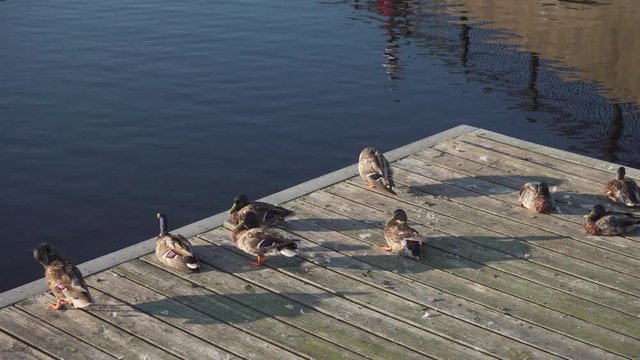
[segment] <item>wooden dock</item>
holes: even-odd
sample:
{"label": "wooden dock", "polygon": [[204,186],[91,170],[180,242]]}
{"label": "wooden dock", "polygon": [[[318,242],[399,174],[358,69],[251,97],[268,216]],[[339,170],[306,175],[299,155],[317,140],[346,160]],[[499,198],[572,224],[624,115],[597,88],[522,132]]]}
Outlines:
{"label": "wooden dock", "polygon": [[[153,239],[81,265],[97,304],[84,310],[46,311],[44,307],[54,301],[43,280],[0,294],[0,359],[501,359],[640,359],[640,235],[604,238],[584,235],[583,216],[595,202],[607,203],[602,193],[603,184],[614,175],[617,165],[533,144],[469,126],[461,126],[387,153],[395,173],[398,197],[389,196],[364,188],[354,165],[268,197],[266,201],[279,202],[297,212],[286,229],[301,239],[299,256],[271,258],[260,268],[249,264],[252,259],[234,247],[228,231],[220,227],[227,214],[220,214],[175,231],[190,237],[203,264],[201,274],[184,274],[161,268],[152,253]],[[372,248],[372,244],[384,244],[382,227],[396,208],[405,209],[413,226],[430,240],[420,261],[404,258]],[[559,209],[554,215],[535,215],[517,205],[517,193],[523,182],[541,180],[552,183]],[[640,180],[640,170],[627,169],[627,175]]]}

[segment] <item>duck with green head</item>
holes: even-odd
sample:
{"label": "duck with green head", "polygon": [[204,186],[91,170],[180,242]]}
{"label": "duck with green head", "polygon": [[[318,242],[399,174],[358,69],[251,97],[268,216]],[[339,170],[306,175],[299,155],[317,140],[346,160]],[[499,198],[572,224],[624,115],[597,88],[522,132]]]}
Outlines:
{"label": "duck with green head", "polygon": [[547,214],[555,210],[554,198],[550,191],[547,183],[543,182],[528,182],[521,187],[519,198],[519,202],[520,206],[538,213],[542,213]]}
{"label": "duck with green head", "polygon": [[380,151],[372,147],[366,147],[361,152],[359,156],[358,167],[358,171],[365,184],[368,188],[375,189],[391,194],[396,195],[394,190],[395,184],[393,180],[393,172],[388,161]]}
{"label": "duck with green head", "polygon": [[616,176],[605,185],[604,192],[608,199],[623,206],[632,207],[636,207],[640,206],[640,189],[634,180],[626,177],[626,171],[624,167],[619,167]]}
{"label": "duck with green head", "polygon": [[589,214],[585,215],[585,221],[584,226],[587,233],[592,235],[603,236],[613,236],[625,234],[637,228],[640,224],[640,217],[636,214],[605,210],[604,206],[598,204],[593,206],[593,207]]}
{"label": "duck with green head", "polygon": [[253,212],[257,217],[260,224],[264,224],[272,226],[280,226],[284,224],[285,218],[293,214],[293,211],[280,206],[258,201],[250,202],[246,195],[237,195],[234,199],[233,204],[229,211],[229,220],[232,224],[236,225],[243,221],[248,213]]}
{"label": "duck with green head", "polygon": [[69,262],[61,258],[51,244],[43,243],[38,246],[33,252],[34,258],[45,268],[45,277],[49,289],[57,299],[56,303],[46,308],[49,310],[59,310],[65,305],[71,305],[76,308],[84,308],[90,305],[93,301],[82,274],[78,268]]}
{"label": "duck with green head", "polygon": [[194,272],[198,271],[200,267],[197,258],[195,257],[193,249],[188,239],[178,234],[172,234],[168,232],[168,220],[166,215],[161,212],[156,215],[159,220],[160,232],[156,239],[156,245],[155,252],[157,257],[160,262],[172,268],[190,272]]}
{"label": "duck with green head", "polygon": [[401,209],[396,209],[393,216],[384,227],[384,236],[388,246],[374,245],[376,248],[412,258],[419,259],[423,242],[425,242],[424,238],[414,229],[407,224],[408,219],[405,211]]}
{"label": "duck with green head", "polygon": [[258,265],[262,265],[268,256],[280,254],[289,257],[295,256],[297,248],[297,243],[299,240],[286,236],[284,232],[278,229],[265,226],[260,226],[259,217],[253,212],[248,212],[245,217],[236,227],[232,232],[232,238],[237,247],[247,253],[257,256],[257,259],[251,264]]}

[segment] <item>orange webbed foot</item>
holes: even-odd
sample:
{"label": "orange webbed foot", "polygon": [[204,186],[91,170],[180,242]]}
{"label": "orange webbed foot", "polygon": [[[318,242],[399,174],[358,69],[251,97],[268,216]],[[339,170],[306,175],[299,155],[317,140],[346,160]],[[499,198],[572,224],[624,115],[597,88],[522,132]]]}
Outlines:
{"label": "orange webbed foot", "polygon": [[380,250],[389,251],[391,250],[391,247],[390,246],[386,246],[374,244],[373,246],[378,249]]}
{"label": "orange webbed foot", "polygon": [[61,299],[57,299],[57,302],[54,304],[50,305],[45,309],[50,310],[60,310],[63,306],[64,305],[69,303]]}
{"label": "orange webbed foot", "polygon": [[255,266],[259,266],[263,264],[266,260],[266,257],[258,256],[256,260],[250,263]]}

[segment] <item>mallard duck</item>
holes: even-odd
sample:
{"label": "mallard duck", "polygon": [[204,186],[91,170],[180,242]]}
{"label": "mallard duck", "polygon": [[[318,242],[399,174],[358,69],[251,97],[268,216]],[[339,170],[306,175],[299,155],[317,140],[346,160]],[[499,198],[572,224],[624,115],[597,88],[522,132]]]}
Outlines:
{"label": "mallard duck", "polygon": [[553,195],[551,194],[547,183],[543,182],[528,182],[521,187],[519,198],[519,202],[520,206],[538,213],[551,213],[555,208]]}
{"label": "mallard duck", "polygon": [[93,302],[87,286],[81,273],[78,268],[69,262],[61,258],[51,244],[43,243],[33,250],[33,254],[35,259],[42,264],[45,270],[45,276],[48,287],[57,300],[55,304],[48,306],[46,310],[60,310],[66,303],[76,308],[84,308],[88,306]]}
{"label": "mallard duck", "polygon": [[619,204],[630,207],[635,207],[640,206],[640,189],[634,180],[625,177],[626,172],[624,167],[619,167],[616,176],[606,184],[604,191],[606,196],[612,201]]}
{"label": "mallard duck", "polygon": [[236,225],[243,221],[248,213],[251,212],[255,213],[258,219],[260,224],[263,224],[275,226],[283,225],[286,217],[292,215],[294,212],[285,208],[267,203],[258,201],[250,202],[246,195],[237,195],[234,199],[233,205],[229,211],[229,221]]}
{"label": "mallard duck", "polygon": [[296,252],[298,239],[293,239],[285,236],[282,232],[277,229],[266,226],[260,226],[258,216],[253,212],[248,212],[245,217],[236,227],[232,232],[232,238],[237,247],[247,253],[258,256],[253,265],[261,265],[266,260],[267,256],[280,254],[289,257],[295,256]]}
{"label": "mallard duck", "polygon": [[407,225],[407,215],[405,211],[401,209],[396,209],[393,216],[384,227],[384,236],[388,246],[373,245],[377,248],[386,251],[390,251],[397,254],[414,258],[419,259],[422,244],[425,240],[416,230]]}
{"label": "mallard duck", "polygon": [[188,239],[178,234],[172,234],[167,231],[168,225],[168,220],[165,214],[158,213],[157,218],[159,219],[160,233],[156,239],[156,247],[155,252],[158,259],[164,264],[170,267],[191,272],[199,270],[199,262],[195,256],[191,245]]}
{"label": "mallard duck", "polygon": [[372,147],[366,147],[361,152],[359,156],[358,169],[359,173],[365,184],[369,188],[381,190],[396,195],[395,191],[393,189],[395,186],[393,179],[393,172],[387,160],[382,153]]}
{"label": "mallard duck", "polygon": [[592,210],[589,214],[585,215],[585,221],[584,226],[587,233],[593,235],[611,236],[621,235],[631,231],[640,225],[640,217],[634,214],[614,211],[606,211],[603,205],[598,204],[593,206]]}

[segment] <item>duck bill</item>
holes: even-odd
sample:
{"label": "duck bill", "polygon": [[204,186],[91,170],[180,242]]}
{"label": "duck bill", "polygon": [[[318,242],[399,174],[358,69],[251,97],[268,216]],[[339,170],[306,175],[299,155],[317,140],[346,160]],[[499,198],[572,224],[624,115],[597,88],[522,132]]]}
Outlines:
{"label": "duck bill", "polygon": [[228,211],[229,214],[236,212],[238,209],[239,211],[239,207],[237,203],[234,203],[233,205]]}
{"label": "duck bill", "polygon": [[241,223],[238,223],[234,230],[238,230],[244,228],[245,226],[245,221],[243,220],[241,221],[239,222]]}

